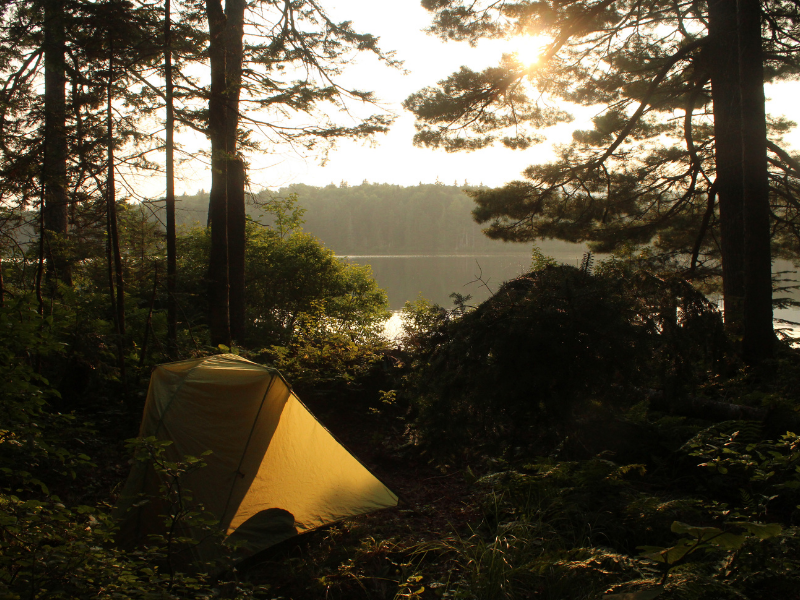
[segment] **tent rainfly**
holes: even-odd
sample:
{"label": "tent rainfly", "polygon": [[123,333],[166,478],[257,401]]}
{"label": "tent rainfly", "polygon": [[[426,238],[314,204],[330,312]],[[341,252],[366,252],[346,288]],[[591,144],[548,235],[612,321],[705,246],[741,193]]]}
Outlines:
{"label": "tent rainfly", "polygon": [[[236,556],[243,557],[301,533],[346,518],[397,505],[397,496],[375,477],[334,438],[303,405],[277,371],[230,354],[160,365],[152,373],[139,436],[169,442],[162,460],[174,462],[211,451],[204,459],[206,466],[186,473],[181,480],[182,501],[203,509],[218,518],[224,545],[205,532],[184,529],[178,534],[196,538],[181,562],[210,561],[229,551],[224,546],[240,547]],[[120,522],[119,544],[129,547],[145,543],[151,533],[165,535],[165,520],[170,502],[161,491],[168,482],[149,461],[136,461],[120,496],[115,513]]]}

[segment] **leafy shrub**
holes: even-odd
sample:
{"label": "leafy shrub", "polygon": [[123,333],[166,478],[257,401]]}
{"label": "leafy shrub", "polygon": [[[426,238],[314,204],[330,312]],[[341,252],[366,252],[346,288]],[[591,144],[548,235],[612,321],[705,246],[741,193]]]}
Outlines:
{"label": "leafy shrub", "polygon": [[[244,345],[253,350],[252,355],[274,363],[292,382],[312,385],[347,382],[364,373],[377,360],[385,345],[382,335],[382,325],[389,316],[386,293],[377,286],[369,267],[347,262],[338,258],[315,238],[300,231],[273,230],[251,222],[247,226],[246,254],[247,316],[248,330]],[[195,309],[202,308],[206,300],[203,285],[209,234],[206,229],[194,229],[179,240],[185,251],[181,253],[186,263],[182,268],[185,292],[195,299]],[[201,323],[204,317],[199,313],[194,316]]]}
{"label": "leafy shrub", "polygon": [[662,387],[671,397],[678,394],[722,360],[725,340],[717,308],[686,282],[659,279],[644,272],[632,272],[619,262],[610,262],[592,274],[588,268],[549,265],[504,284],[495,295],[475,309],[456,316],[423,306],[411,308],[418,319],[407,332],[412,372],[406,381],[418,414],[417,427],[425,440],[458,445],[531,443],[545,428],[561,433],[576,411],[588,402],[619,404],[634,387]]}
{"label": "leafy shrub", "polygon": [[86,464],[88,457],[70,452],[65,446],[67,441],[82,429],[75,425],[73,417],[50,409],[50,402],[58,400],[59,394],[40,373],[41,365],[56,358],[64,348],[51,333],[52,318],[43,318],[35,311],[29,298],[23,297],[12,305],[0,309],[0,326],[4,343],[0,345],[0,422],[0,458],[2,462],[0,488],[28,498],[49,494],[48,485],[74,476],[75,468]]}
{"label": "leafy shrub", "polygon": [[386,341],[376,332],[370,335],[352,336],[340,331],[326,329],[325,318],[319,315],[301,313],[298,317],[297,330],[290,342],[285,345],[274,345],[260,351],[262,357],[273,364],[293,385],[302,388],[338,385],[347,385],[367,375],[381,358],[387,346]]}
{"label": "leafy shrub", "polygon": [[724,509],[728,515],[751,519],[779,518],[794,525],[800,523],[800,435],[788,431],[776,440],[763,439],[761,423],[742,421],[730,421],[714,425],[704,430],[687,442],[681,450],[696,461],[700,460],[699,467],[704,470],[699,489],[724,503]]}
{"label": "leafy shrub", "polygon": [[388,317],[386,293],[377,286],[369,267],[355,264],[339,259],[316,239],[306,233],[296,232],[282,239],[276,232],[252,225],[248,231],[247,254],[247,287],[249,320],[251,324],[250,346],[269,345],[287,345],[307,324],[309,318],[315,318],[315,326],[324,331],[348,335],[355,341],[372,338],[379,332],[381,325]]}

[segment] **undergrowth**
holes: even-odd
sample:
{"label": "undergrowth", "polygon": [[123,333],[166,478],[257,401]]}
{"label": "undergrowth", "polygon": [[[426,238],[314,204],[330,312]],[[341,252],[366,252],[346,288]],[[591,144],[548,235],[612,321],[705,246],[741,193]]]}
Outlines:
{"label": "undergrowth", "polygon": [[[92,475],[120,457],[105,449],[95,427],[57,409],[63,400],[46,377],[49,365],[62,360],[63,347],[23,304],[0,310],[0,327],[15,331],[0,352],[3,428],[0,432],[0,598],[221,598],[308,599],[600,600],[800,598],[800,436],[791,432],[797,420],[800,354],[788,348],[756,372],[725,364],[725,344],[713,339],[693,355],[682,348],[719,333],[719,319],[712,307],[685,287],[643,277],[633,298],[612,279],[562,269],[509,287],[505,301],[471,317],[418,302],[404,352],[384,359],[381,369],[368,370],[384,390],[370,402],[340,402],[327,407],[323,421],[400,494],[399,508],[346,521],[287,541],[236,566],[194,565],[185,572],[169,556],[176,545],[193,543],[191,537],[150,539],[145,548],[124,551],[114,546],[115,524],[108,515],[114,482]],[[481,403],[494,379],[456,395],[481,379],[481,356],[498,357],[491,333],[513,333],[518,347],[542,334],[536,356],[545,357],[546,339],[578,332],[580,340],[566,340],[556,357],[577,356],[599,380],[570,381],[576,369],[538,370],[528,384],[552,384],[533,398],[519,382],[505,385],[512,396]],[[744,406],[766,416],[764,420],[711,420],[680,412],[704,401]],[[572,314],[543,332],[515,332],[510,301],[517,299],[532,311],[526,324],[535,323],[537,302],[547,314]],[[604,317],[623,306],[629,320],[598,353],[577,347],[611,330],[585,320]],[[174,480],[203,462],[186,457],[187,463],[162,465]],[[628,364],[604,353],[617,349],[647,353]],[[661,311],[649,322],[637,320],[643,303]],[[420,397],[413,399],[437,364],[443,369]],[[173,521],[204,516],[172,511],[162,516]],[[606,307],[591,307],[592,294],[600,294]],[[451,417],[438,440],[435,425]],[[310,358],[324,362],[329,348]],[[460,384],[441,396],[435,395],[454,382]],[[674,291],[683,308],[668,299]],[[556,285],[563,274],[570,285]]]}

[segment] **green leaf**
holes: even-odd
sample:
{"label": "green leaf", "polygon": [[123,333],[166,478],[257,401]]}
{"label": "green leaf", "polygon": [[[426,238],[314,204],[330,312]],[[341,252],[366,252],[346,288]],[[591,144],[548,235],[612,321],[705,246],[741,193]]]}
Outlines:
{"label": "green leaf", "polygon": [[684,538],[679,540],[673,547],[665,548],[649,546],[640,546],[636,548],[641,550],[641,556],[657,562],[668,564],[673,564],[677,562],[693,551],[707,546],[695,546],[695,541],[689,540]]}
{"label": "green leaf", "polygon": [[749,533],[763,540],[778,536],[782,533],[782,526],[777,523],[772,523],[766,524],[750,522],[732,522],[731,525],[735,525],[744,529]]}
{"label": "green leaf", "polygon": [[608,594],[603,595],[603,600],[651,600],[657,597],[664,591],[663,588],[655,588],[655,589],[632,592]]}
{"label": "green leaf", "polygon": [[707,540],[722,533],[721,529],[714,527],[699,527],[676,521],[671,526],[671,532],[681,535],[688,535],[703,541]]}

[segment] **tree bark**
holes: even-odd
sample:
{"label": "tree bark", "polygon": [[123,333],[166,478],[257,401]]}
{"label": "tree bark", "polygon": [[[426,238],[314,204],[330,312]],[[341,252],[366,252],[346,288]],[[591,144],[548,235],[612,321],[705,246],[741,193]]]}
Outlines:
{"label": "tree bark", "polygon": [[2,257],[0,257],[0,309],[5,308],[5,289],[3,275],[3,266]]}
{"label": "tree bark", "polygon": [[44,153],[42,171],[44,194],[43,218],[45,234],[49,239],[46,245],[48,278],[57,279],[71,286],[71,276],[63,238],[68,232],[67,157],[65,47],[64,0],[45,0],[44,7],[43,46],[44,52],[45,78],[44,110],[45,114],[44,135]]}
{"label": "tree bark", "polygon": [[[106,183],[107,191],[107,221],[110,250],[113,256],[114,283],[116,284],[116,303],[114,316],[117,336],[118,350],[118,360],[121,376],[124,382],[125,377],[124,338],[126,332],[125,315],[124,280],[117,221],[114,152],[113,115],[112,105],[114,77],[114,50],[111,35],[109,33],[109,44],[107,102],[107,179]],[[112,284],[112,296],[114,292]]]}
{"label": "tree bark", "polygon": [[227,232],[227,172],[228,154],[226,130],[227,117],[226,94],[226,70],[225,31],[226,19],[220,0],[207,0],[206,6],[209,29],[209,58],[211,75],[209,105],[208,132],[211,144],[211,159],[212,181],[209,200],[209,219],[211,230],[211,245],[209,261],[208,293],[210,338],[212,345],[224,344],[230,346],[231,338],[229,312],[228,245]]}
{"label": "tree bark", "polygon": [[742,143],[744,226],[744,279],[745,289],[744,306],[743,357],[746,363],[753,364],[772,356],[775,337],[773,329],[770,236],[769,179],[767,163],[767,139],[761,23],[761,9],[759,0],[738,0],[739,54],[742,126]]}
{"label": "tree bark", "polygon": [[[212,182],[209,203],[209,219],[211,227],[211,252],[209,268],[209,322],[212,345],[230,345],[232,337],[242,337],[244,325],[244,266],[243,243],[244,230],[238,216],[244,212],[244,180],[241,160],[237,155],[237,136],[239,117],[239,100],[242,74],[244,13],[246,6],[246,0],[227,0],[224,11],[219,0],[207,0],[206,6],[210,37],[209,52],[211,75],[208,130],[212,148]],[[233,285],[236,300],[231,301],[231,274],[238,279]],[[233,219],[229,224],[229,214]]]}
{"label": "tree bark", "polygon": [[170,0],[165,0],[164,32],[165,44],[164,64],[165,68],[165,95],[166,115],[165,122],[166,138],[165,142],[166,198],[166,233],[167,255],[167,295],[168,351],[174,357],[177,353],[177,328],[176,281],[177,275],[175,201],[174,182],[174,118],[173,95],[172,59],[171,42],[171,14]]}
{"label": "tree bark", "polygon": [[726,328],[736,339],[743,335],[745,286],[744,275],[744,217],[742,183],[743,177],[742,165],[741,98],[739,86],[739,57],[736,42],[738,34],[736,0],[710,0],[708,5],[709,57],[714,118],[716,179],[715,185],[719,199],[721,247],[723,278],[724,317]]}
{"label": "tree bark", "polygon": [[233,339],[241,343],[245,333],[245,240],[246,220],[244,196],[245,172],[243,160],[235,160],[228,163],[228,177],[227,181],[228,203],[227,207],[228,245],[230,292],[230,315],[231,335]]}
{"label": "tree bark", "polygon": [[247,0],[227,0],[225,10],[227,20],[225,34],[226,66],[226,140],[228,165],[226,186],[227,194],[227,221],[230,325],[232,339],[242,342],[245,334],[245,195],[244,189],[245,183],[244,162],[238,154],[237,141],[239,118],[239,104],[242,79],[244,14]]}

